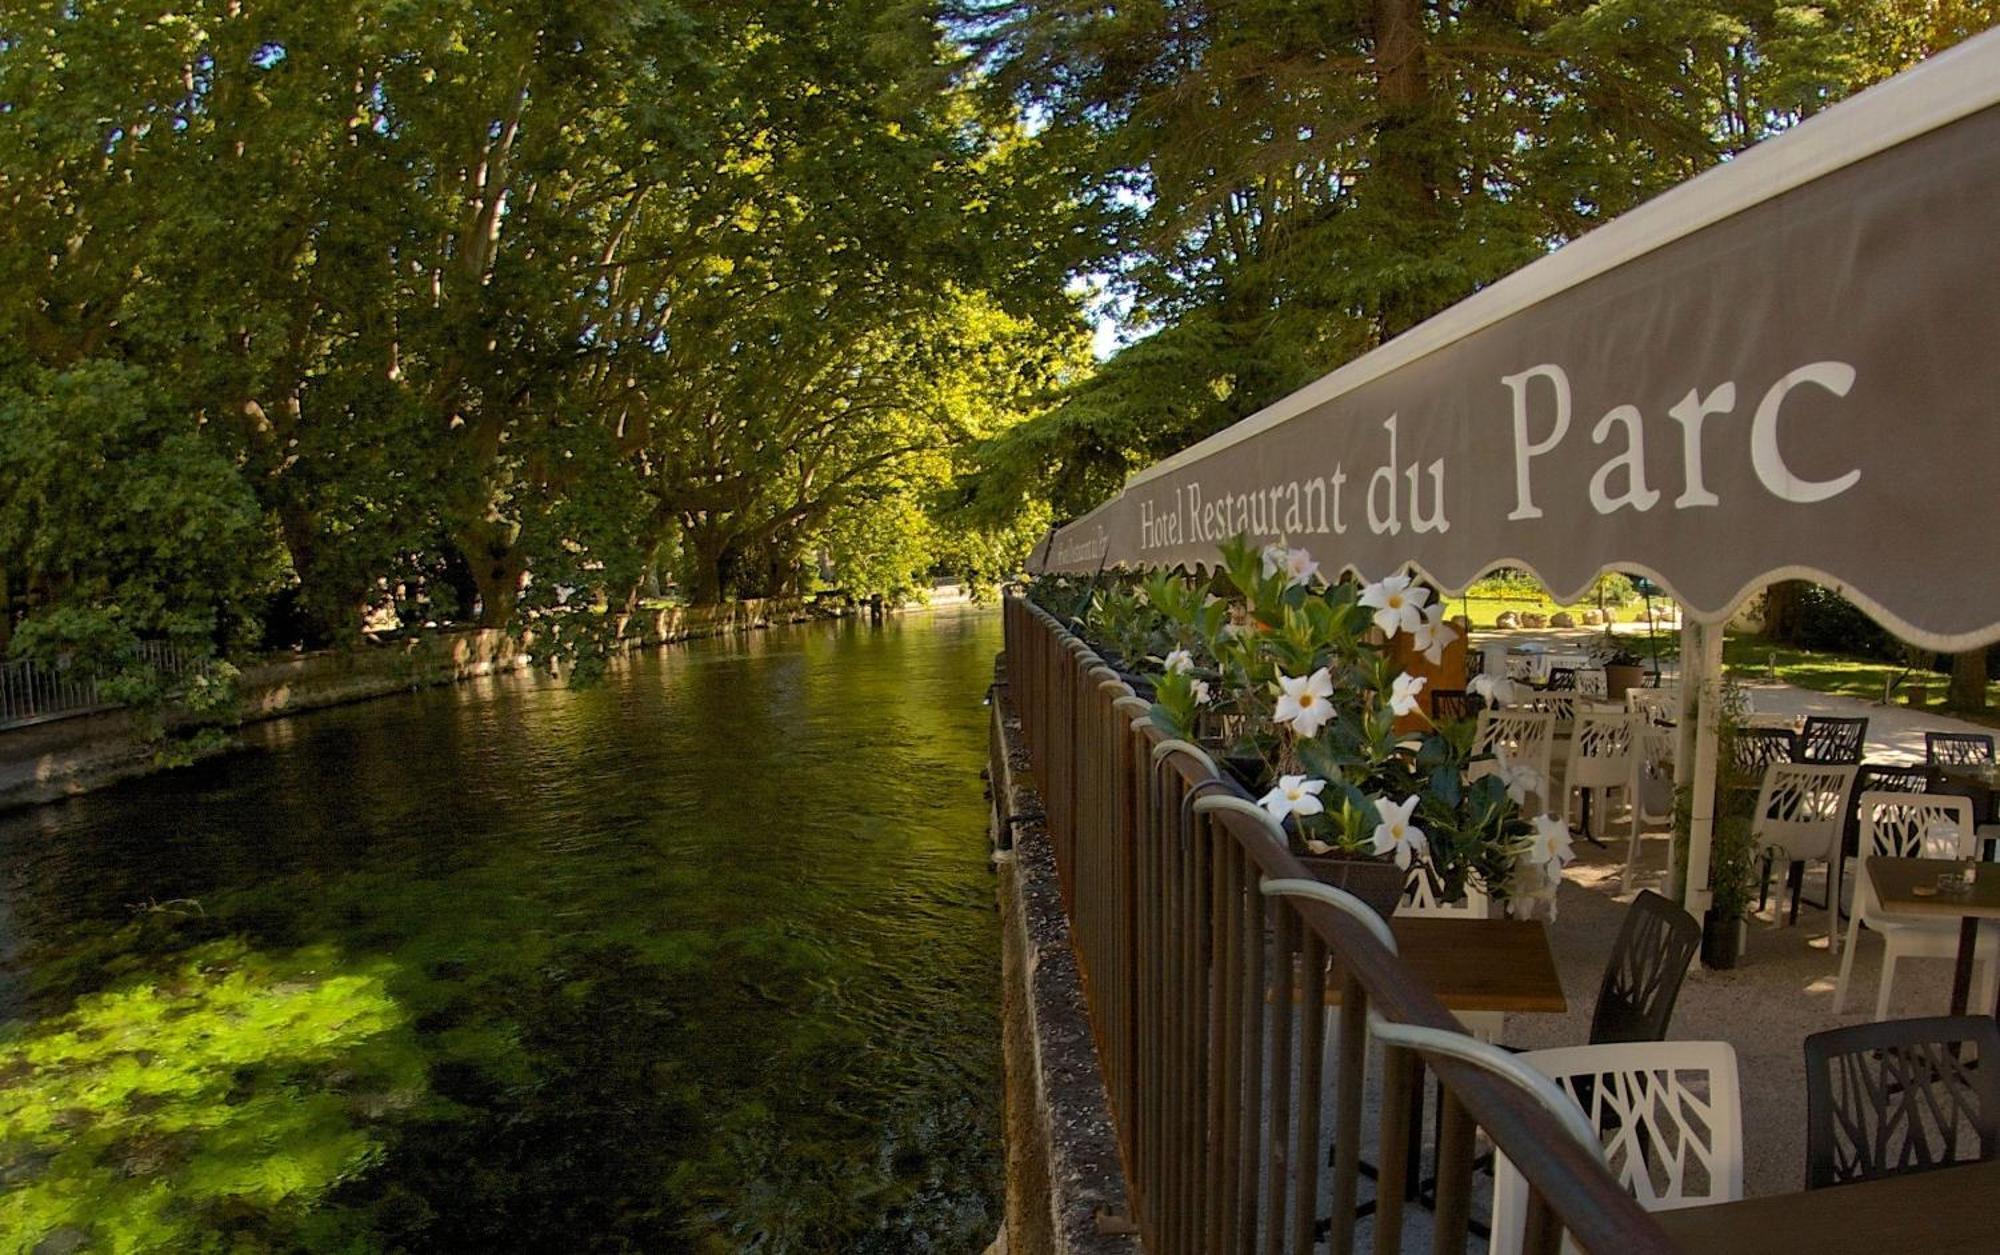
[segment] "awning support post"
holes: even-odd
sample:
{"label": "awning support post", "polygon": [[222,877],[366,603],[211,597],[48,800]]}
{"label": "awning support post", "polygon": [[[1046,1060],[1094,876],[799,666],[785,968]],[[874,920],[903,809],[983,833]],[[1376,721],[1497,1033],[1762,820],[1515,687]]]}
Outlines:
{"label": "awning support post", "polygon": [[1690,721],[1683,719],[1684,738],[1682,762],[1687,763],[1687,782],[1691,789],[1691,811],[1683,903],[1698,919],[1710,904],[1711,896],[1708,886],[1716,800],[1717,758],[1723,671],[1722,653],[1724,625],[1691,623],[1683,630],[1683,700],[1697,702],[1691,737],[1685,733]]}

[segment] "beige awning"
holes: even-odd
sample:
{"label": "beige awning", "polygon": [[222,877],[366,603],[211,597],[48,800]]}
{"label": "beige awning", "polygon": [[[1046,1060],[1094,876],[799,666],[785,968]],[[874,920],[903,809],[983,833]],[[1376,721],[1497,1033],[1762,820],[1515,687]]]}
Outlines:
{"label": "beige awning", "polygon": [[1900,635],[1932,649],[1959,651],[2000,637],[2000,574],[1986,557],[2000,508],[2000,31],[1976,38],[1765,143],[1560,250],[1248,419],[1134,476],[1118,497],[1060,530],[1034,556],[1038,571],[1211,563],[1218,541],[1240,532],[1308,547],[1324,566],[1376,578],[1410,564],[1451,593],[1499,565],[1529,568],[1560,598],[1576,597],[1606,567],[1647,572],[1706,623],[1724,619],[1743,597],[1774,578],[1802,576],[1836,587]]}

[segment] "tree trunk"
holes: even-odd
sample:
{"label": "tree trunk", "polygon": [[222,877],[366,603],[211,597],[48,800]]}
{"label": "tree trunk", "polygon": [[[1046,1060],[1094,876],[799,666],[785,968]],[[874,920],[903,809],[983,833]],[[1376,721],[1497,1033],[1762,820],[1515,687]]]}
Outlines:
{"label": "tree trunk", "polygon": [[1795,643],[1799,628],[1801,598],[1806,586],[1805,582],[1796,580],[1783,580],[1771,584],[1765,591],[1762,613],[1763,635],[1771,640],[1786,643]]}
{"label": "tree trunk", "polygon": [[684,519],[683,533],[685,538],[684,552],[687,580],[687,599],[691,605],[709,605],[721,602],[723,593],[723,565],[728,551],[728,538],[712,523],[705,520]]}
{"label": "tree trunk", "polygon": [[470,565],[472,577],[479,594],[478,627],[501,630],[513,624],[526,562],[514,545],[514,532],[511,526],[500,520],[487,520],[476,526],[465,529],[459,537],[459,543]]}
{"label": "tree trunk", "polygon": [[1983,711],[1988,707],[1987,697],[1988,685],[1987,651],[1982,648],[1955,655],[1947,703],[1956,710]]}
{"label": "tree trunk", "polygon": [[[1427,114],[1433,102],[1422,0],[1374,0],[1370,16],[1379,116],[1374,141],[1375,193],[1397,224],[1394,251],[1413,258],[1426,252],[1437,242],[1440,171]],[[1394,337],[1436,311],[1437,297],[1406,280],[1382,295],[1377,319],[1383,341]]]}
{"label": "tree trunk", "polygon": [[367,582],[342,570],[325,555],[317,519],[310,509],[282,488],[276,510],[281,536],[300,584],[298,608],[306,623],[307,644],[345,646],[357,641],[361,633],[367,601]]}

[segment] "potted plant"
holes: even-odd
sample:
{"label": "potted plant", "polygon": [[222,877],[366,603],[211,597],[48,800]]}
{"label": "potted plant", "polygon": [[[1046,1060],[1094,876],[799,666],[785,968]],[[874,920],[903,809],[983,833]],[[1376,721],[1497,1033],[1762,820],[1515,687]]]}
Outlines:
{"label": "potted plant", "polygon": [[1641,656],[1616,636],[1607,625],[1602,652],[1607,694],[1611,699],[1622,700],[1630,689],[1644,686],[1645,672]]}
{"label": "potted plant", "polygon": [[1701,959],[1705,967],[1726,970],[1735,968],[1742,952],[1752,894],[1758,882],[1756,844],[1748,814],[1731,814],[1716,817],[1711,848],[1711,903],[1703,918]]}
{"label": "potted plant", "polygon": [[[1474,730],[1470,723],[1440,728],[1422,714],[1423,678],[1405,672],[1377,639],[1408,634],[1413,648],[1435,664],[1458,636],[1425,590],[1399,575],[1368,585],[1316,583],[1317,565],[1304,550],[1271,545],[1260,550],[1239,539],[1222,545],[1222,572],[1213,585],[1158,572],[1141,585],[1146,603],[1167,620],[1153,707],[1154,724],[1170,735],[1203,742],[1282,828],[1293,852],[1317,878],[1356,893],[1386,915],[1400,898],[1411,868],[1422,865],[1445,901],[1475,882],[1501,902],[1515,890],[1517,864],[1565,859],[1561,845],[1521,816],[1517,803],[1526,783],[1496,774],[1465,784]],[[1547,884],[1546,866],[1537,865],[1532,881]],[[1420,727],[1397,731],[1415,714]]]}

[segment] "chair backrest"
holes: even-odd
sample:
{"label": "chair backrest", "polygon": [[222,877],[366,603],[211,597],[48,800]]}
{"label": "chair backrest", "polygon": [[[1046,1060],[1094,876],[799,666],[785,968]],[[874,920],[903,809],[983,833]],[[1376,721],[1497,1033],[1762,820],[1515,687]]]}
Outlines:
{"label": "chair backrest", "polygon": [[1428,860],[1420,856],[1413,862],[1406,880],[1404,894],[1394,913],[1400,917],[1433,918],[1485,919],[1491,915],[1489,895],[1477,885],[1467,882],[1462,897],[1449,903],[1440,900],[1433,870]]}
{"label": "chair backrest", "polygon": [[1626,711],[1579,705],[1576,714],[1567,763],[1566,786],[1582,787],[1629,784],[1635,780],[1642,748],[1640,734],[1644,721]]}
{"label": "chair backrest", "polygon": [[1766,768],[1773,762],[1789,762],[1796,758],[1797,734],[1787,729],[1760,727],[1741,727],[1731,734],[1732,763],[1738,774],[1753,779],[1761,779]]}
{"label": "chair backrest", "polygon": [[1782,848],[1791,860],[1837,858],[1849,810],[1848,801],[1858,767],[1851,765],[1827,765],[1796,763],[1774,763],[1767,767],[1752,815],[1752,831],[1758,842]]}
{"label": "chair backrest", "polygon": [[1534,674],[1536,659],[1530,655],[1514,654],[1510,653],[1507,657],[1505,671],[1507,678],[1524,682],[1531,680]]}
{"label": "chair backrest", "polygon": [[1578,691],[1578,668],[1566,666],[1551,666],[1548,671],[1546,689],[1553,691]]}
{"label": "chair backrest", "polygon": [[1626,696],[1627,708],[1631,713],[1640,714],[1655,722],[1679,722],[1681,709],[1680,692],[1677,688],[1663,687],[1636,687],[1627,690]]}
{"label": "chair backrest", "polygon": [[[1873,791],[1862,795],[1860,809],[1865,835],[1863,856],[1922,857],[1966,857],[1978,849],[1970,798],[1956,795]],[[1953,830],[1948,845],[1936,845],[1938,831],[1947,828]]]}
{"label": "chair backrest", "polygon": [[1796,759],[1802,762],[1837,764],[1860,764],[1864,753],[1868,721],[1865,717],[1810,716],[1805,720],[1799,739]]}
{"label": "chair backrest", "polygon": [[[1733,1201],[1743,1197],[1743,1144],[1741,1090],[1736,1053],[1727,1041],[1625,1043],[1561,1048],[1530,1052],[1520,1058],[1549,1076],[1583,1108],[1590,1123],[1599,1129],[1607,1166],[1647,1211],[1661,1211]],[[1511,1254],[1522,1250],[1528,1189],[1525,1181],[1504,1156],[1496,1156],[1491,1252]]]}
{"label": "chair backrest", "polygon": [[1682,982],[1701,942],[1701,926],[1691,915],[1658,893],[1644,889],[1628,909],[1601,981],[1589,1038],[1591,1044],[1661,1040],[1670,1021]]}
{"label": "chair backrest", "polygon": [[1430,691],[1432,718],[1440,722],[1465,720],[1475,717],[1485,704],[1483,699],[1462,689],[1436,689]]}
{"label": "chair backrest", "polygon": [[1915,765],[1887,764],[1863,764],[1857,770],[1843,842],[1845,853],[1852,855],[1860,853],[1861,799],[1870,792],[1921,794],[1929,790],[1930,776],[1926,768]]}
{"label": "chair backrest", "polygon": [[1605,671],[1602,667],[1578,668],[1574,675],[1574,688],[1578,693],[1589,696],[1608,697],[1608,679]]}
{"label": "chair backrest", "polygon": [[1987,1016],[1944,1016],[1859,1024],[1809,1035],[1804,1042],[1807,1091],[1807,1189],[1818,1188],[1996,1158],[2000,1151],[2000,1026]]}
{"label": "chair backrest", "polygon": [[1989,765],[1995,763],[1995,740],[1988,734],[1948,732],[1925,732],[1926,763],[1933,766]]}
{"label": "chair backrest", "polygon": [[[1488,708],[1479,713],[1473,748],[1475,759],[1468,771],[1469,778],[1476,779],[1499,771],[1501,757],[1508,763],[1532,768],[1544,783],[1537,803],[1545,806],[1554,737],[1554,717],[1551,713],[1516,707],[1501,709]],[[1489,754],[1494,758],[1477,758]]]}

